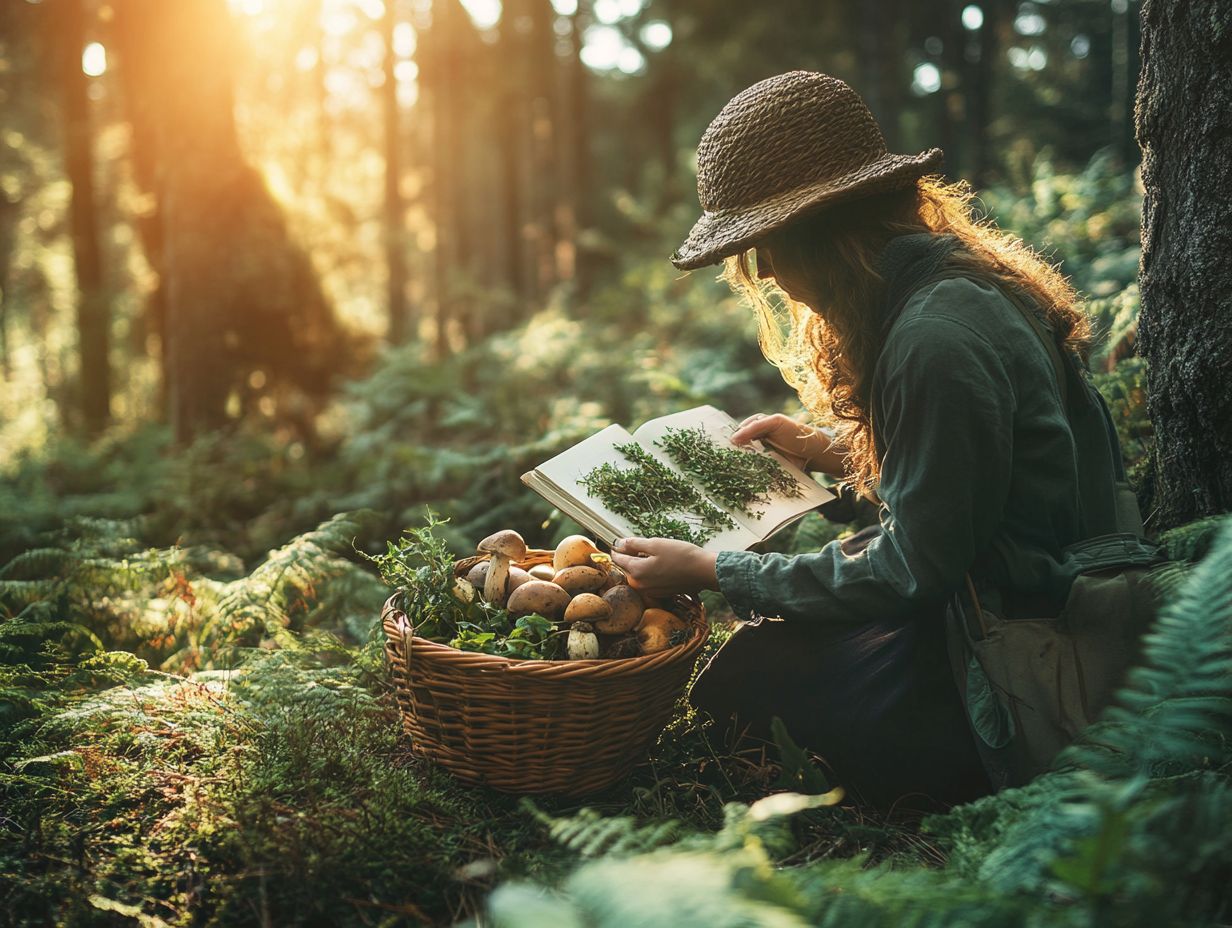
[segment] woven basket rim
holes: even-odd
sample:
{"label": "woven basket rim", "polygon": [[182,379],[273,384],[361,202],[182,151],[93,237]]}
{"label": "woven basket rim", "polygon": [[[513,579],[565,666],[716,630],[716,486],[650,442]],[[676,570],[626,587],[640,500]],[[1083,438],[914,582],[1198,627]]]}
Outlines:
{"label": "woven basket rim", "polygon": [[[413,634],[409,637],[418,659],[440,659],[465,661],[468,668],[483,673],[505,673],[576,677],[588,676],[587,671],[598,672],[603,676],[630,674],[680,660],[689,659],[698,652],[709,635],[709,626],[699,602],[691,602],[689,622],[694,632],[688,641],[655,653],[624,658],[605,658],[581,660],[548,660],[532,658],[513,658],[460,649]],[[399,594],[394,594],[386,601],[381,618],[405,629],[412,629],[405,613],[394,601]]]}

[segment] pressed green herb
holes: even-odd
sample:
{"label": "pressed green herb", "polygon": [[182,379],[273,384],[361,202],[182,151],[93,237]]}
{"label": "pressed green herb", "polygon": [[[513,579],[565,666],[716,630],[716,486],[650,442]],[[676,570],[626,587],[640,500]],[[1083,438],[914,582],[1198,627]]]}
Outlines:
{"label": "pressed green herb", "polygon": [[701,545],[724,529],[735,525],[730,516],[703,498],[689,481],[674,472],[634,442],[615,447],[633,466],[622,468],[606,462],[584,474],[578,482],[612,511],[628,519],[636,533],[647,536],[673,538]]}
{"label": "pressed green herb", "polygon": [[655,444],[664,449],[677,465],[701,484],[709,495],[729,507],[756,519],[762,515],[752,507],[769,505],[773,495],[791,498],[801,497],[802,491],[795,479],[772,456],[752,450],[720,445],[701,426],[689,429],[669,428]]}

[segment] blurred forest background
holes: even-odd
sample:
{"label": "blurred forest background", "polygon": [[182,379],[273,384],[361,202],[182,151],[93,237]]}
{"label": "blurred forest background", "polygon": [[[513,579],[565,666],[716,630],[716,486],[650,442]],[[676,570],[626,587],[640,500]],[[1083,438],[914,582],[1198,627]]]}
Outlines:
{"label": "blurred forest background", "polygon": [[1137,10],[1127,0],[1038,3],[915,2],[730,4],[655,0],[469,0],[176,0],[5,2],[0,21],[4,121],[0,163],[0,470],[6,482],[0,555],[67,515],[151,516],[152,541],[220,540],[247,557],[340,510],[365,504],[388,514],[394,531],[416,505],[433,500],[472,536],[495,524],[539,525],[548,515],[515,481],[527,465],[610,420],[629,422],[704,399],[741,414],[790,404],[772,368],[759,362],[749,321],[707,271],[682,277],[665,260],[697,214],[692,153],[704,127],[733,92],[782,69],[817,68],[848,80],[867,98],[895,151],[944,146],[949,176],[973,180],[988,212],[1059,260],[1116,339],[1133,313],[1139,205],[1131,121],[1137,74]]}
{"label": "blurred forest background", "polygon": [[[359,557],[435,510],[459,555],[492,530],[513,527],[543,546],[576,529],[518,482],[520,473],[612,421],[628,424],[706,401],[740,416],[800,407],[757,349],[753,320],[710,271],[681,275],[666,260],[697,216],[693,153],[704,127],[732,95],[757,80],[798,67],[843,77],[869,102],[895,152],[943,146],[948,176],[973,181],[981,210],[1043,250],[1085,295],[1098,336],[1092,364],[1139,478],[1151,449],[1143,361],[1134,355],[1142,191],[1133,125],[1140,47],[1138,0],[797,0],[741,5],[703,0],[6,0],[0,3],[0,889],[0,922],[98,924],[446,923],[475,911],[494,882],[516,876],[553,881],[577,858],[511,799],[455,788],[446,776],[409,760],[399,743],[376,634],[383,587]],[[719,827],[725,800],[766,792],[765,769],[721,764],[695,721],[682,716],[629,790],[599,802],[605,811]],[[1111,788],[1088,802],[1086,826],[1112,829],[1121,858],[1064,844],[1079,832],[1032,820],[1033,861],[1060,874],[1012,883],[1040,904],[1062,885],[1100,914],[1112,868],[1138,862],[1168,803],[1138,806]],[[970,837],[985,809],[950,821],[951,844],[844,812],[811,833],[802,855],[937,866],[948,852],[969,877],[991,847]],[[925,873],[896,899],[922,894],[1004,915],[1006,877],[977,900]],[[784,550],[813,549],[840,530],[813,518],[772,541]],[[748,851],[751,832],[729,813],[727,837]]]}

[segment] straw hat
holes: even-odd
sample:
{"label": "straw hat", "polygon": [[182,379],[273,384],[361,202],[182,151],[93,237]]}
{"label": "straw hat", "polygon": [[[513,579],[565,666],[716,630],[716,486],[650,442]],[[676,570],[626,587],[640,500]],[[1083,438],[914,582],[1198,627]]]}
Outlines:
{"label": "straw hat", "polygon": [[756,83],[730,100],[705,131],[698,148],[698,196],[704,212],[671,260],[680,269],[695,269],[743,251],[798,216],[839,202],[910,186],[920,177],[939,170],[943,152],[934,148],[913,156],[888,154],[883,136],[865,102],[845,82],[818,72],[793,71]]}

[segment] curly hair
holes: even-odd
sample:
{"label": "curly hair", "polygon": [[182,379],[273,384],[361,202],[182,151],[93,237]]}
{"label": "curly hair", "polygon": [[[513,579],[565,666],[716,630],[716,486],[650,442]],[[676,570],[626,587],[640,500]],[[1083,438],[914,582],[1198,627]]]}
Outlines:
{"label": "curly hair", "polygon": [[[863,495],[874,497],[880,466],[872,433],[870,386],[882,339],[876,307],[885,290],[875,262],[890,240],[901,235],[926,232],[954,234],[961,244],[951,260],[955,266],[1003,279],[1042,309],[1049,325],[1083,358],[1091,337],[1088,320],[1077,304],[1077,294],[1058,270],[1022,241],[974,214],[968,185],[925,176],[910,188],[848,202],[793,221],[758,244],[769,252],[775,279],[760,280],[753,269],[754,248],[727,258],[722,278],[753,307],[757,315],[759,344],[765,357],[776,366],[818,424],[834,424],[840,446],[846,450],[846,482]],[[783,281],[791,281],[792,296],[783,290]]]}

